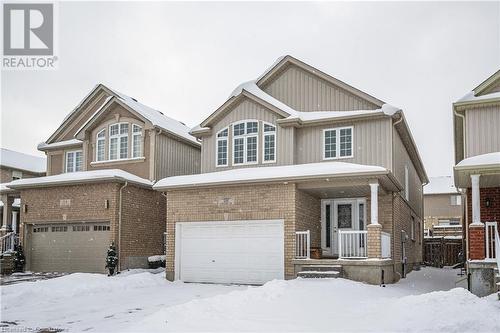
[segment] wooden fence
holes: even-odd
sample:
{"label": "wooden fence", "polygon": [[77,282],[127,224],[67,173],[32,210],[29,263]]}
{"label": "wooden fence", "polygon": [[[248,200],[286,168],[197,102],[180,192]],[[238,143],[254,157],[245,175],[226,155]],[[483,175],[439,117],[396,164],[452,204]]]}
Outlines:
{"label": "wooden fence", "polygon": [[436,267],[451,266],[456,264],[460,262],[459,257],[459,253],[462,252],[463,247],[461,238],[451,237],[426,237],[424,240],[424,263],[427,265]]}

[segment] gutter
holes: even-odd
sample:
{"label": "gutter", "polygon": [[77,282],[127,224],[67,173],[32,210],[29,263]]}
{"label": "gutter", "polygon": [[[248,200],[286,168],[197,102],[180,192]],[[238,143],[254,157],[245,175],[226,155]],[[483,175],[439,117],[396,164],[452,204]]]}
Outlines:
{"label": "gutter", "polygon": [[121,235],[122,215],[122,190],[129,185],[127,180],[124,185],[120,187],[119,194],[119,206],[118,233],[118,272],[122,271],[121,270],[122,264],[122,258],[121,254],[122,250],[121,245]]}

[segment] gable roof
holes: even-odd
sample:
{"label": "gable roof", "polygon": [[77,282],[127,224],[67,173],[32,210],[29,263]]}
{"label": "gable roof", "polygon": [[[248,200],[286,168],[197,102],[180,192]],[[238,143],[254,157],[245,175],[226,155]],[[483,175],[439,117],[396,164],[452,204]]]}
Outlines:
{"label": "gable roof", "polygon": [[424,195],[443,194],[458,194],[460,193],[456,187],[455,188],[454,182],[452,176],[441,176],[437,177],[430,177],[428,184],[424,186]]}
{"label": "gable roof", "polygon": [[64,120],[60,127],[56,131],[46,142],[50,144],[56,134],[71,121],[78,112],[88,101],[93,96],[99,91],[106,91],[109,96],[97,110],[85,123],[82,127],[76,131],[75,136],[84,128],[92,122],[92,120],[106,110],[113,102],[117,102],[133,113],[150,122],[153,126],[182,139],[198,146],[201,144],[194,137],[189,134],[190,128],[181,122],[167,116],[162,113],[162,112],[149,107],[139,102],[133,98],[108,87],[102,84],[98,84],[77,106]]}
{"label": "gable roof", "polygon": [[318,69],[290,55],[284,55],[286,56],[279,57],[273,65],[269,68],[256,80],[256,84],[260,87],[264,86],[286,67],[290,65],[294,65],[313,75],[330,83],[343,89],[368,101],[379,107],[386,103],[350,85]]}
{"label": "gable roof", "polygon": [[491,102],[495,102],[500,100],[500,92],[487,92],[490,88],[496,84],[500,84],[500,70],[496,72],[480,84],[471,91],[461,98],[454,103],[454,106],[460,106],[466,104],[472,104],[478,102],[484,103]]}
{"label": "gable roof", "polygon": [[8,149],[4,148],[0,148],[0,165],[6,167],[36,173],[46,173],[46,158],[26,154]]}
{"label": "gable roof", "polygon": [[482,95],[482,93],[492,86],[500,81],[500,70],[498,70],[488,78],[476,87],[473,90],[476,96]]}

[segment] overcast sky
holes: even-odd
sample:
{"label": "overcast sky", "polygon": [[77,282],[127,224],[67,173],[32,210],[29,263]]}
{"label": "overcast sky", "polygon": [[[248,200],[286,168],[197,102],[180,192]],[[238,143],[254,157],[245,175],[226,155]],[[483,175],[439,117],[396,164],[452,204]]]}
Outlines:
{"label": "overcast sky", "polygon": [[97,83],[101,82],[192,126],[199,123],[225,101],[229,93],[240,83],[257,77],[281,55],[290,54],[384,101],[404,110],[429,176],[451,174],[453,147],[451,104],[500,68],[500,2],[420,3],[323,3],[96,3],[60,3],[59,8],[59,69],[54,71],[18,71],[2,72],[1,146],[37,155],[36,145],[50,136],[62,120]]}

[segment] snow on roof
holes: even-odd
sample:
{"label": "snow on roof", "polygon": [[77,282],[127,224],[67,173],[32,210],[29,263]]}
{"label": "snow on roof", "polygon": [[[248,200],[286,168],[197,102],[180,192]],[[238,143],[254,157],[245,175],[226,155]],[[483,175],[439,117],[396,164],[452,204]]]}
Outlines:
{"label": "snow on roof", "polygon": [[500,98],[500,92],[497,92],[483,95],[479,96],[475,96],[474,91],[471,91],[457,101],[456,103],[471,102],[479,101],[483,100],[487,100],[496,98]]}
{"label": "snow on roof", "polygon": [[196,138],[189,134],[190,128],[183,123],[165,115],[161,112],[157,110],[151,108],[139,102],[135,99],[119,92],[108,87],[108,89],[112,90],[119,98],[123,102],[132,109],[151,122],[153,125],[179,136],[195,144],[200,145]]}
{"label": "snow on roof", "polygon": [[318,120],[334,118],[338,118],[359,116],[377,114],[383,114],[391,116],[402,110],[389,104],[384,104],[381,108],[373,110],[336,111],[314,111],[310,112],[298,111],[292,108],[268,94],[261,89],[256,85],[256,81],[252,80],[241,84],[235,89],[233,91],[229,97],[234,97],[239,95],[244,90],[272,105],[288,114],[287,119],[299,119],[305,121]]}
{"label": "snow on roof", "polygon": [[487,166],[495,166],[500,167],[500,152],[492,152],[494,153],[489,153],[475,156],[467,158],[459,162],[455,167],[459,169],[462,168],[484,167]]}
{"label": "snow on roof", "polygon": [[[20,198],[15,198],[13,202],[12,207],[16,207],[19,208],[20,206]],[[4,205],[3,201],[0,200],[0,207],[3,207]]]}
{"label": "snow on roof", "polygon": [[110,180],[116,180],[127,181],[139,185],[150,187],[154,184],[150,181],[122,170],[116,169],[106,169],[104,170],[97,170],[66,173],[50,176],[23,179],[12,181],[6,185],[10,188],[26,188],[50,185],[62,185],[72,183],[81,183]]}
{"label": "snow on roof", "polygon": [[81,140],[75,139],[71,139],[69,140],[61,141],[48,144],[44,142],[38,144],[37,149],[39,150],[43,150],[47,149],[64,147],[69,146],[79,145],[83,143]]}
{"label": "snow on roof", "polygon": [[424,186],[424,195],[431,194],[443,194],[460,193],[454,184],[453,178],[450,176],[440,176],[438,177],[430,177],[428,184]]}
{"label": "snow on roof", "polygon": [[386,174],[388,170],[382,167],[341,162],[322,162],[318,163],[313,163],[282,166],[243,168],[200,174],[169,177],[163,179],[157,182],[152,188],[159,190],[170,188],[196,186],[205,185],[224,184],[263,181],[284,181],[290,179],[304,179],[320,177],[329,177],[342,176],[353,174],[357,175],[368,174]]}
{"label": "snow on roof", "polygon": [[46,172],[46,158],[30,155],[15,151],[3,148],[0,148],[0,165],[11,168],[28,171],[36,173],[42,173]]}

